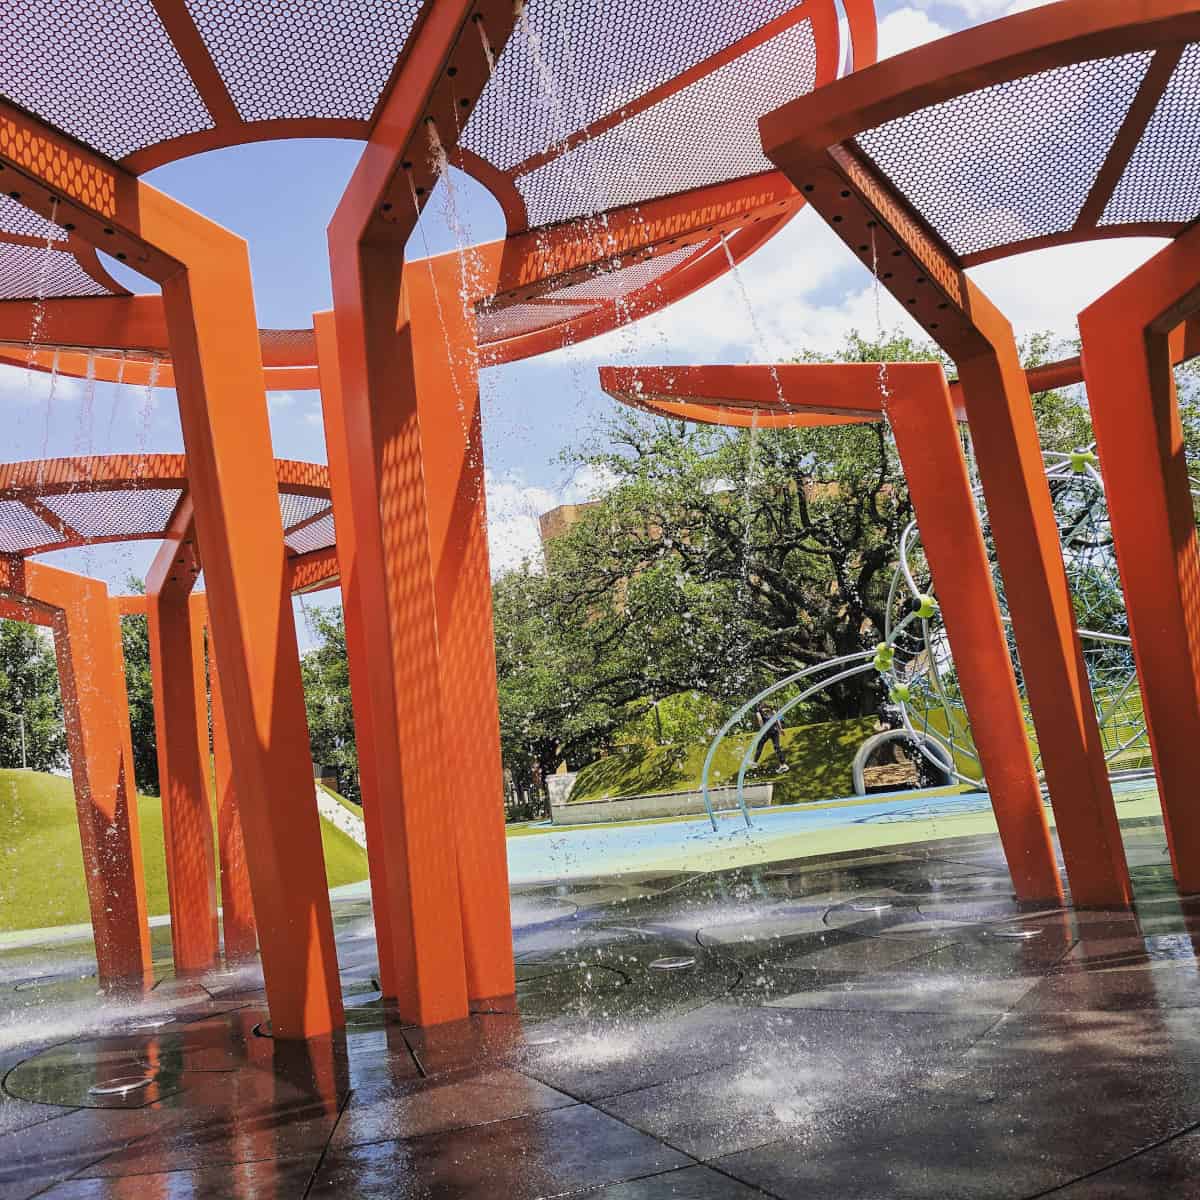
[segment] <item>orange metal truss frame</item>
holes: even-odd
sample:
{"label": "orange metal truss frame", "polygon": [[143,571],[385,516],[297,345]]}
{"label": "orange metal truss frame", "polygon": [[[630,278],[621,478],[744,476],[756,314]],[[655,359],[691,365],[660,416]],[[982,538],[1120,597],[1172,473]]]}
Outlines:
{"label": "orange metal truss frame", "polygon": [[141,990],[151,982],[151,954],[122,646],[116,612],[103,583],[14,556],[0,557],[0,617],[47,626],[53,631],[96,956],[100,983],[106,989]]}
{"label": "orange metal truss frame", "polygon": [[125,257],[135,269],[161,283],[200,548],[208,582],[208,599],[235,770],[244,789],[242,811],[271,1018],[277,1038],[303,1038],[327,1033],[343,1023],[342,1005],[316,807],[294,803],[311,788],[306,720],[263,386],[263,371],[245,243],[10,104],[0,102],[0,160],[7,190],[33,211],[71,223],[88,242]]}
{"label": "orange metal truss frame", "polygon": [[[1024,373],[1009,323],[963,272],[971,259],[959,259],[852,140],[860,133],[957,95],[1047,69],[1148,47],[1170,47],[1200,38],[1200,14],[1189,0],[1144,0],[1133,15],[1123,0],[1067,0],[976,28],[887,61],[778,109],[759,122],[766,152],[862,260],[887,264],[882,281],[956,362],[992,524],[1074,901],[1078,904],[1124,905],[1132,896],[1093,705],[1077,634]],[[1080,227],[1056,241],[1099,236],[1106,231]],[[1096,184],[1116,185],[1115,164]],[[1119,138],[1115,152],[1128,156],[1133,144]],[[1024,241],[1002,252],[1032,248]]]}
{"label": "orange metal truss frame", "polygon": [[1090,409],[1100,455],[1111,524],[1174,871],[1181,892],[1200,893],[1200,815],[1195,804],[1194,753],[1200,738],[1200,548],[1172,366],[1181,356],[1197,350],[1194,327],[1182,323],[1200,311],[1200,227],[1191,228],[1081,313],[1079,320]]}
{"label": "orange metal truss frame", "polygon": [[[1061,901],[1062,890],[1024,721],[1022,707],[958,431],[960,417],[940,364],[886,364],[887,410],[922,533],[922,541],[959,669],[959,677],[1016,895],[1022,901]],[[794,427],[877,421],[884,417],[880,364],[780,364],[776,365],[637,368],[601,368],[601,388],[625,403],[664,415],[710,423]]]}
{"label": "orange metal truss frame", "polygon": [[[325,414],[335,508],[350,515],[354,535],[339,547],[356,727],[370,729],[369,785],[382,800],[367,833],[372,864],[385,863],[383,918],[391,946],[380,958],[393,974],[381,982],[405,1018],[424,1024],[464,1018],[472,1001],[514,992],[498,741],[494,674],[478,416],[473,315],[428,281],[433,268],[403,263],[417,208],[437,181],[428,172],[427,131],[432,126],[450,151],[470,103],[482,88],[488,67],[473,23],[483,23],[490,46],[503,47],[516,16],[510,4],[454,2],[431,7],[411,37],[384,110],[329,228],[337,362],[323,366]],[[468,760],[450,778],[443,751],[454,730],[470,728]]]}

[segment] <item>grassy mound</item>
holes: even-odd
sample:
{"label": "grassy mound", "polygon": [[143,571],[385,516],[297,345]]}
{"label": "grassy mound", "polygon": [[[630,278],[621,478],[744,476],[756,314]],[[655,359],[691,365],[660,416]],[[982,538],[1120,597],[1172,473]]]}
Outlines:
{"label": "grassy mound", "polygon": [[[788,773],[780,773],[769,741],[758,766],[747,773],[747,782],[774,782],[774,803],[783,804],[813,802],[852,794],[852,763],[855,750],[876,727],[874,716],[785,729],[783,735],[784,754],[791,768]],[[683,748],[630,746],[581,768],[570,796],[570,803],[593,800],[699,789],[708,743]],[[735,784],[740,762],[753,737],[749,732],[726,737],[714,760],[710,785]]]}
{"label": "grassy mound", "polygon": [[[88,922],[89,916],[73,789],[69,779],[30,771],[0,769],[0,932]],[[149,914],[158,915],[168,912],[161,802],[155,797],[139,797],[139,815]],[[331,887],[367,878],[366,852],[340,831],[322,820],[322,833],[328,882]]]}

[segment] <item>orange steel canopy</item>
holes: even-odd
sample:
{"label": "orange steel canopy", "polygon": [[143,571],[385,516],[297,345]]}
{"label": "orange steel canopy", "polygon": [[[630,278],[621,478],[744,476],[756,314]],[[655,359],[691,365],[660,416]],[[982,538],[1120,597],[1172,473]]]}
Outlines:
{"label": "orange steel canopy", "polygon": [[[499,285],[478,306],[478,328],[482,362],[508,362],[600,334],[671,303],[723,273],[786,223],[804,201],[762,155],[757,118],[876,57],[873,0],[750,0],[716,7],[706,0],[679,0],[667,7],[638,0],[528,0],[482,94],[460,100],[470,117],[446,142],[458,144],[449,159],[489,189],[506,217]],[[301,5],[230,5],[212,0],[18,0],[0,13],[0,95],[137,174],[184,156],[225,146],[277,138],[369,136],[391,79],[403,66],[406,42],[429,6],[417,0],[329,0]],[[119,352],[90,363],[98,379],[171,384],[165,331],[153,305],[138,308],[71,226],[48,223],[10,195],[0,197],[0,301],[27,302],[0,305],[0,359],[83,375],[89,350]],[[316,387],[311,330],[270,330],[262,335],[268,387]],[[79,301],[45,306],[36,347],[28,347],[35,297]],[[414,164],[414,206],[424,193]]]}
{"label": "orange steel canopy", "polygon": [[[63,458],[0,464],[0,555],[26,558],[52,551],[104,543],[164,539],[189,489],[183,454],[134,454]],[[337,580],[333,515],[327,467],[319,464],[279,459],[275,465],[284,538],[295,591],[328,585]]]}

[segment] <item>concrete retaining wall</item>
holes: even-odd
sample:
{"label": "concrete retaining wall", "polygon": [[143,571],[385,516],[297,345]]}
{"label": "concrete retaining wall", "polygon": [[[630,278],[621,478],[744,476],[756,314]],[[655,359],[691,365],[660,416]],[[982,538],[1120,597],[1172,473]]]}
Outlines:
{"label": "concrete retaining wall", "polygon": [[[701,791],[688,791],[571,803],[551,803],[551,823],[560,825],[602,823],[705,813]],[[748,807],[761,808],[771,805],[773,783],[746,786],[744,793]],[[711,788],[709,794],[715,810],[736,808],[736,787]]]}

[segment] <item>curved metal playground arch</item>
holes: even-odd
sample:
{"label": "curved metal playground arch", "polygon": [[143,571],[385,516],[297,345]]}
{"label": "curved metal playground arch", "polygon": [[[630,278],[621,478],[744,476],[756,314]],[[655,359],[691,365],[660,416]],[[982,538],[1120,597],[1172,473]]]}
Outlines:
{"label": "curved metal playground arch", "polygon": [[[770,685],[737,709],[713,738],[705,758],[701,786],[706,810],[714,831],[718,828],[710,791],[711,767],[721,743],[760,704],[795,684],[807,684],[776,711],[778,718],[834,683],[874,671],[882,677],[901,724],[899,729],[884,731],[889,738],[905,737],[916,753],[952,779],[986,791],[987,786],[971,736],[964,706],[955,686],[953,663],[935,599],[918,580],[925,573],[915,520],[901,534],[886,607],[885,640],[875,647],[805,668]],[[1147,728],[1137,697],[1137,679],[1129,634],[1082,624],[1090,616],[1103,616],[1104,600],[1123,615],[1123,601],[1108,522],[1103,480],[1093,445],[1070,453],[1047,452],[1042,456],[1059,518],[1060,539],[1081,625],[1079,631],[1096,701],[1110,774],[1142,774],[1147,768],[1122,769],[1114,764],[1149,755]],[[769,722],[751,740],[739,763],[735,800],[747,826],[752,824],[744,793],[745,776],[768,732]],[[987,516],[981,487],[973,490],[986,528]],[[855,761],[882,736],[876,733],[862,744]],[[995,570],[996,588],[1003,605],[1003,584]],[[1039,780],[1045,783],[1039,755],[1035,755]]]}

